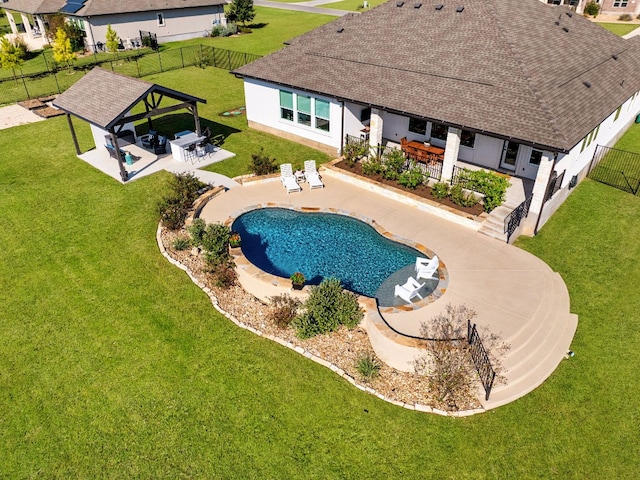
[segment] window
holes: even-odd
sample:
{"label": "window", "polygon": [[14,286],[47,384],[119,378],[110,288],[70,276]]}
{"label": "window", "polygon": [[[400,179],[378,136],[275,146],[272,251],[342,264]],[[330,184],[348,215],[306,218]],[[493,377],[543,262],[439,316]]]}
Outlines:
{"label": "window", "polygon": [[164,17],[162,13],[158,13],[157,16],[158,27],[159,26],[165,26],[165,21]]}
{"label": "window", "polygon": [[330,125],[330,106],[329,102],[323,100],[315,99],[315,127],[320,130],[328,132]]}
{"label": "window", "polygon": [[621,112],[622,105],[621,107],[620,105],[616,111],[614,119],[614,122],[618,119]]}
{"label": "window", "polygon": [[293,108],[293,94],[294,93],[280,90],[280,104],[281,118],[290,121],[294,121]]}
{"label": "window", "polygon": [[308,96],[296,95],[297,99],[297,122],[302,125],[311,126],[311,97]]}
{"label": "window", "polygon": [[613,5],[613,7],[620,7],[622,8],[627,7],[628,3],[628,0],[614,0]]}
{"label": "window", "polygon": [[363,123],[371,120],[371,108],[369,107],[362,109],[360,116],[360,121]]}
{"label": "window", "polygon": [[432,124],[431,133],[431,137],[434,138],[447,141],[446,140],[448,131],[448,129],[445,125],[438,123],[434,123]]}
{"label": "window", "polygon": [[536,150],[532,150],[531,155],[529,160],[529,164],[534,165],[540,165],[543,153],[542,151]]}
{"label": "window", "polygon": [[475,133],[470,131],[462,130],[461,135],[461,145],[466,147],[473,148],[474,148],[475,140]]}
{"label": "window", "polygon": [[414,118],[409,118],[409,126],[408,130],[413,133],[421,135],[426,135],[426,131],[427,121]]}

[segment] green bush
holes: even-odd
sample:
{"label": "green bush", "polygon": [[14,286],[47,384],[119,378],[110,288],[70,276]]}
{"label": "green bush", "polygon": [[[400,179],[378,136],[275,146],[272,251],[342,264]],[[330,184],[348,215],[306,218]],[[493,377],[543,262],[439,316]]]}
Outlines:
{"label": "green bush", "polygon": [[509,186],[509,181],[504,177],[488,171],[482,170],[473,171],[465,169],[459,175],[458,183],[462,184],[467,190],[471,190],[480,193],[484,195],[483,205],[486,212],[490,212],[503,203],[506,197],[506,191]]}
{"label": "green bush", "polygon": [[356,368],[361,377],[365,381],[369,381],[377,377],[381,368],[381,365],[373,354],[365,354],[360,356],[356,362]]}
{"label": "green bush", "polygon": [[277,163],[275,158],[269,158],[264,152],[262,148],[259,153],[251,155],[252,161],[249,167],[252,172],[256,175],[265,175],[273,173],[277,170]]}
{"label": "green bush", "polygon": [[382,163],[381,158],[376,156],[370,158],[366,161],[362,162],[362,170],[363,174],[368,176],[381,175],[384,170],[384,167]]}
{"label": "green bush", "polygon": [[202,182],[194,175],[191,173],[187,173],[183,174],[176,174],[171,177],[170,181],[170,185],[176,197],[180,199],[191,206],[192,203],[197,199],[200,194],[200,191],[207,185]]}
{"label": "green bush", "polygon": [[475,206],[478,202],[478,200],[473,193],[468,193],[463,190],[462,184],[459,183],[452,187],[450,191],[450,195],[451,201],[457,205],[465,207],[471,207]]}
{"label": "green bush", "polygon": [[589,1],[586,5],[584,9],[584,13],[593,16],[597,16],[600,10],[600,5],[594,1]]}
{"label": "green bush", "polygon": [[428,175],[425,175],[419,168],[413,167],[401,173],[398,178],[398,183],[401,185],[410,189],[416,189],[420,185],[421,185],[428,179]]}
{"label": "green bush", "polygon": [[204,219],[200,218],[196,218],[190,226],[189,225],[188,231],[191,236],[193,246],[200,246],[206,229],[206,223]]}
{"label": "green bush", "polygon": [[397,180],[400,174],[404,170],[405,159],[403,154],[401,150],[395,149],[391,149],[385,154],[384,159],[384,167],[383,178],[390,180]]}
{"label": "green bush", "polygon": [[219,258],[212,262],[208,262],[210,266],[210,272],[212,275],[214,284],[219,287],[228,288],[235,284],[237,278],[237,274],[235,270],[235,265],[233,261],[227,258],[221,262]]}
{"label": "green bush", "polygon": [[292,297],[288,294],[282,294],[284,295],[275,296],[270,298],[271,304],[271,309],[267,317],[279,328],[288,328],[294,319],[295,319],[302,304],[300,300]]}
{"label": "green bush", "polygon": [[323,280],[321,284],[312,288],[309,296],[304,304],[304,311],[293,320],[292,325],[296,330],[297,335],[301,338],[307,338],[335,331],[340,324],[352,328],[359,324],[363,317],[363,313],[358,303],[356,295],[343,289],[339,280],[330,278]]}
{"label": "green bush", "polygon": [[161,222],[168,230],[179,230],[183,226],[189,210],[190,205],[186,204],[181,198],[174,197],[166,197],[161,199],[157,207]]}
{"label": "green bush", "polygon": [[214,263],[215,258],[216,259],[221,262],[229,258],[229,240],[231,233],[229,227],[225,226],[225,225],[212,223],[207,225],[202,237],[201,242],[202,247],[205,252],[208,263]]}
{"label": "green bush", "polygon": [[177,251],[181,251],[187,249],[190,245],[190,240],[188,237],[184,236],[180,236],[175,239],[174,240],[172,244],[173,248]]}
{"label": "green bush", "polygon": [[627,13],[623,14],[621,14],[618,18],[619,21],[632,21],[633,19],[631,15]]}
{"label": "green bush", "polygon": [[344,145],[342,154],[345,162],[350,166],[356,165],[354,164],[366,155],[369,151],[369,145],[365,142],[358,143],[349,143]]}
{"label": "green bush", "polygon": [[439,182],[434,184],[431,188],[431,194],[433,197],[441,199],[446,197],[449,195],[450,187],[448,183],[443,182]]}

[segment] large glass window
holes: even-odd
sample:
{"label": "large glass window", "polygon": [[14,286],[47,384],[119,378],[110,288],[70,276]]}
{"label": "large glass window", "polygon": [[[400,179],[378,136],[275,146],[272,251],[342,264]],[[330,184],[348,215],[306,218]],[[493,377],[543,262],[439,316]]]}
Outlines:
{"label": "large glass window", "polygon": [[434,138],[446,141],[447,137],[448,130],[447,126],[444,125],[439,123],[434,123],[432,124],[431,133],[431,137]]}
{"label": "large glass window", "polygon": [[330,103],[323,100],[315,99],[315,127],[320,130],[328,132],[330,128]]}
{"label": "large glass window", "polygon": [[621,7],[623,8],[628,6],[628,0],[614,0],[613,5],[613,7]]}
{"label": "large glass window", "polygon": [[530,164],[535,165],[540,165],[543,153],[542,151],[536,150],[532,150],[531,155],[529,161]]}
{"label": "large glass window", "polygon": [[360,116],[360,120],[363,124],[365,122],[370,121],[371,115],[371,108],[369,107],[362,109]]}
{"label": "large glass window", "polygon": [[311,126],[311,97],[307,96],[297,95],[297,122],[302,125]]}
{"label": "large glass window", "polygon": [[421,135],[426,135],[426,130],[427,122],[424,120],[422,120],[414,118],[410,118],[409,121],[409,126],[408,130],[413,133],[415,133]]}
{"label": "large glass window", "polygon": [[281,118],[290,121],[294,121],[293,106],[293,94],[294,93],[280,90],[280,102]]}
{"label": "large glass window", "polygon": [[470,131],[462,130],[461,133],[461,146],[469,147],[470,148],[474,148],[475,140],[475,133]]}

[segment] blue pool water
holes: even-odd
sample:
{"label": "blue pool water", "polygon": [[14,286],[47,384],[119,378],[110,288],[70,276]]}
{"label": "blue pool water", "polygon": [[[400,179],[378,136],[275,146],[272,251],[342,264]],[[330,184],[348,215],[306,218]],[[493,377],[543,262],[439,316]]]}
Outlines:
{"label": "blue pool water", "polygon": [[343,215],[322,213],[302,213],[287,209],[267,208],[251,211],[238,217],[231,228],[240,234],[242,241],[242,251],[249,261],[267,273],[286,278],[298,270],[304,274],[309,284],[316,285],[328,277],[338,278],[348,290],[374,298],[376,291],[390,275],[404,267],[414,264],[416,256],[424,256],[419,251],[381,236],[369,224]]}

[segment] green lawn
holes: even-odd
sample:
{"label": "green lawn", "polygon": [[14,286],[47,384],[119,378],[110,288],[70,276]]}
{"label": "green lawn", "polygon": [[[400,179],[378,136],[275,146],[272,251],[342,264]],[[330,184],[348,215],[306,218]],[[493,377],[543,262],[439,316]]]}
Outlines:
{"label": "green lawn", "polygon": [[640,24],[633,24],[611,23],[605,23],[595,22],[599,25],[613,33],[619,36],[623,36],[640,27]]}
{"label": "green lawn", "polygon": [[323,7],[327,8],[343,10],[358,11],[365,11],[386,2],[387,0],[369,0],[368,3],[369,7],[367,9],[357,8],[362,6],[364,2],[361,0],[343,0],[338,2],[323,5]]}

